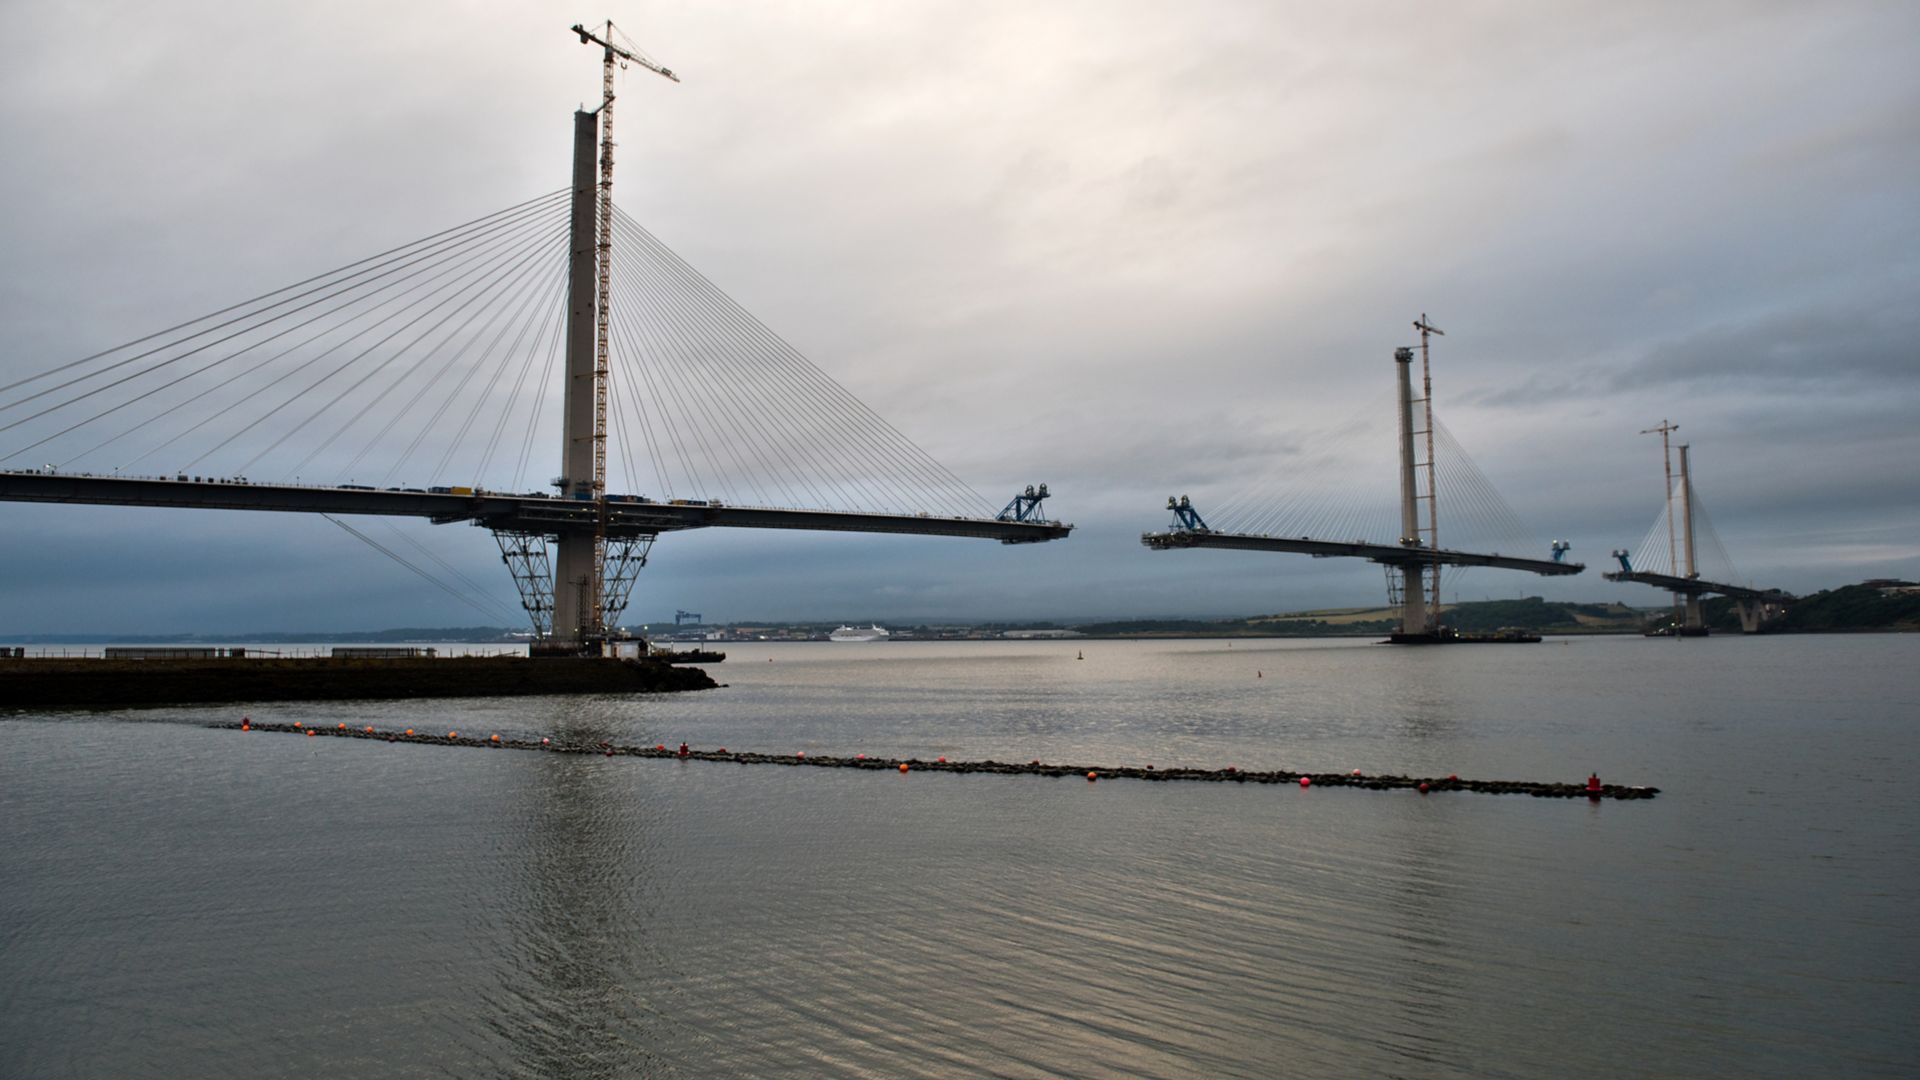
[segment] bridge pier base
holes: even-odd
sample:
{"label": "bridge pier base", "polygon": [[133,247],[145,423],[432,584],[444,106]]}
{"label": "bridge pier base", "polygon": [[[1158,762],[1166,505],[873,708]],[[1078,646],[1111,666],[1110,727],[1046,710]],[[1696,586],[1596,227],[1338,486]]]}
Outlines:
{"label": "bridge pier base", "polygon": [[1700,595],[1696,593],[1687,593],[1683,600],[1683,615],[1678,628],[1680,636],[1708,636],[1709,630],[1705,624]]}

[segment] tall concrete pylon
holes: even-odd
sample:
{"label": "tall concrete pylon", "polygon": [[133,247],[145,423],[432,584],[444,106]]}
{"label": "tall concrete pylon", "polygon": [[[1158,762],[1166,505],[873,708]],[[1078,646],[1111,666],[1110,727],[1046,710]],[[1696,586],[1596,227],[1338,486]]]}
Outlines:
{"label": "tall concrete pylon", "polygon": [[[581,109],[575,112],[565,373],[564,378],[560,498],[572,500],[601,498],[594,478],[597,284],[598,115]],[[554,567],[552,640],[555,646],[589,647],[603,634],[601,597],[595,594],[595,534],[573,529],[559,533]]]}

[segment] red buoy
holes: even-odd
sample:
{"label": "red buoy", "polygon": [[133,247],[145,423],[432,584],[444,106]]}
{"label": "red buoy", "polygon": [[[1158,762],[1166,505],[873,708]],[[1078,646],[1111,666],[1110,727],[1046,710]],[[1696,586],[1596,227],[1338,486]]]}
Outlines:
{"label": "red buoy", "polygon": [[1303,788],[1310,787],[1311,783],[1310,777],[1302,776],[1299,780],[1299,786]]}
{"label": "red buoy", "polygon": [[898,772],[905,773],[909,772],[909,765],[903,761],[898,767]]}
{"label": "red buoy", "polygon": [[1418,787],[1419,792],[1424,795],[1429,792],[1429,785],[1425,782],[1421,782]]}
{"label": "red buoy", "polygon": [[1098,777],[1098,773],[1094,771],[1089,771],[1086,775],[1086,779],[1091,782],[1097,781]]}
{"label": "red buoy", "polygon": [[1590,793],[1597,793],[1601,791],[1602,787],[1601,783],[1596,773],[1590,775],[1587,781],[1586,790]]}

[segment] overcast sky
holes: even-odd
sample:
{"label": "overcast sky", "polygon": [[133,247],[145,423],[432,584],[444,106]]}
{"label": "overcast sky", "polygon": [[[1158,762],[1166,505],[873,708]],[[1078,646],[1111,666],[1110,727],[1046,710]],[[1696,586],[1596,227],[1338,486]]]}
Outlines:
{"label": "overcast sky", "polygon": [[[1655,604],[1658,594],[1600,580],[1609,548],[1636,546],[1662,507],[1659,442],[1637,432],[1669,418],[1693,446],[1696,483],[1742,579],[1800,591],[1920,570],[1920,5],[1908,2],[1190,3],[875,0],[857,3],[374,4],[0,4],[0,383],[22,377],[567,184],[571,111],[599,97],[598,57],[565,30],[611,17],[683,84],[632,71],[620,83],[618,202],[843,385],[997,504],[1023,484],[1047,480],[1075,537],[1050,545],[804,534],[692,533],[663,538],[634,595],[634,623],[695,609],[711,619],[916,620],[1259,613],[1381,601],[1379,568],[1248,552],[1147,552],[1137,535],[1164,525],[1170,492],[1212,507],[1242,496],[1392,484],[1316,456],[1330,431],[1373,408],[1389,455],[1392,354],[1423,311],[1448,332],[1434,354],[1438,414],[1540,539],[1566,537],[1590,571],[1570,580],[1479,570],[1460,579],[1460,599],[1524,595]],[[296,515],[0,505],[0,633],[364,628],[490,622],[321,520]],[[481,529],[400,524],[511,606],[515,593]]]}

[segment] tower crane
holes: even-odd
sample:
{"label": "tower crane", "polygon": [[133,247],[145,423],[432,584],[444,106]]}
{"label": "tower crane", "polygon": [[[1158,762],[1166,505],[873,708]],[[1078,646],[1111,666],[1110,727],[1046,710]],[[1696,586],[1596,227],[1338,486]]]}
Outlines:
{"label": "tower crane", "polygon": [[570,27],[583,43],[603,46],[603,98],[599,120],[602,136],[599,165],[598,216],[595,245],[597,266],[595,316],[594,394],[591,487],[598,509],[588,588],[590,599],[584,612],[590,634],[604,635],[604,602],[607,561],[606,453],[610,363],[609,343],[610,269],[612,217],[614,72],[616,65],[636,64],[677,83],[681,81],[674,72],[612,42],[616,30],[609,19],[604,38],[577,23]]}

